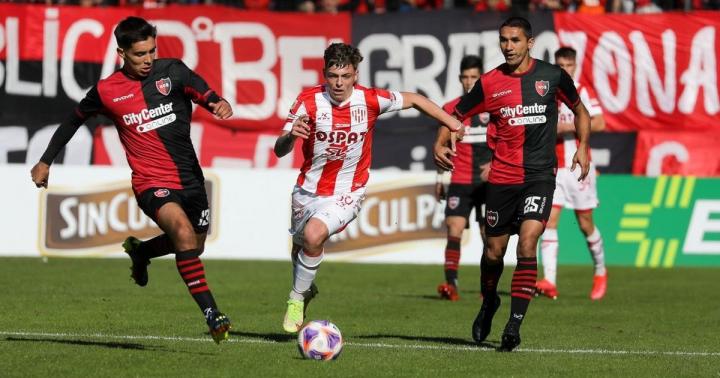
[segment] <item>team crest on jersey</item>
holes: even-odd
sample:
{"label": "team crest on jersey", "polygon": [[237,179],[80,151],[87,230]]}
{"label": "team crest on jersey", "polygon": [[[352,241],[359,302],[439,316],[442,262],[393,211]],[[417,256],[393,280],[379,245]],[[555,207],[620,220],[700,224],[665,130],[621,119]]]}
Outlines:
{"label": "team crest on jersey", "polygon": [[535,87],[536,91],[540,96],[544,96],[548,93],[549,89],[549,81],[545,80],[538,80],[540,81],[535,81]]}
{"label": "team crest on jersey", "polygon": [[158,91],[160,93],[166,96],[170,93],[171,87],[171,81],[169,77],[167,77],[156,81],[155,84]]}
{"label": "team crest on jersey", "polygon": [[351,110],[351,116],[353,120],[356,124],[366,122],[367,118],[367,111],[365,108],[361,107],[356,107]]}
{"label": "team crest on jersey", "polygon": [[167,197],[170,193],[168,189],[158,189],[154,192],[154,196],[160,198]]}
{"label": "team crest on jersey", "polygon": [[487,211],[486,216],[486,221],[489,226],[494,227],[498,224],[499,219],[499,215],[497,211]]}
{"label": "team crest on jersey", "polygon": [[458,207],[460,202],[460,198],[456,196],[453,196],[448,198],[448,207],[453,210],[457,208]]}

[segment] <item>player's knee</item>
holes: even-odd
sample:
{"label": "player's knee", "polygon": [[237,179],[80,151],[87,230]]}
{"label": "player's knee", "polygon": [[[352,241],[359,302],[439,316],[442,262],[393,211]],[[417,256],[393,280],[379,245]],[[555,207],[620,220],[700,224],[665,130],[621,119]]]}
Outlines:
{"label": "player's knee", "polygon": [[187,225],[182,225],[177,227],[174,233],[175,239],[175,243],[178,249],[179,250],[194,249],[198,249],[196,237],[194,230],[191,226]]}
{"label": "player's knee", "polygon": [[327,236],[327,232],[320,227],[307,227],[304,231],[304,241],[306,254],[307,253],[311,254],[315,252],[321,252],[324,243]]}
{"label": "player's knee", "polygon": [[518,245],[517,249],[519,257],[535,257],[536,255],[538,238],[534,237],[526,237],[518,239]]}

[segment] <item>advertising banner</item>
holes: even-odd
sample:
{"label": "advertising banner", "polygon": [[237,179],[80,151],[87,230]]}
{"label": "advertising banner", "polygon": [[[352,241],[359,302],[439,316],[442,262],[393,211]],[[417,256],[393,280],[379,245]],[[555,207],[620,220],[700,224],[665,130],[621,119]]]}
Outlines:
{"label": "advertising banner", "polygon": [[679,133],[675,131],[654,131],[646,130],[638,132],[638,139],[633,168],[633,173],[646,176],[671,175],[720,176],[720,156],[717,151],[720,144],[720,131],[696,132]]}

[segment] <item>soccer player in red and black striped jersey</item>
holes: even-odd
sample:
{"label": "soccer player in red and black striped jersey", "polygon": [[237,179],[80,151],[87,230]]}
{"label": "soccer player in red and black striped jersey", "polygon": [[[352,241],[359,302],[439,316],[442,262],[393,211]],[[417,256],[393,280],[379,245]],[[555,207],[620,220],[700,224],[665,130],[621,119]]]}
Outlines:
{"label": "soccer player in red and black striped jersey", "polygon": [[[436,195],[438,199],[446,198],[445,210],[447,231],[447,239],[444,268],[445,282],[439,285],[437,290],[441,298],[455,301],[459,299],[458,286],[458,268],[461,252],[461,241],[463,232],[467,226],[471,211],[475,208],[475,218],[480,224],[482,237],[484,242],[484,216],[482,207],[485,202],[485,186],[488,177],[491,154],[486,141],[486,132],[490,114],[484,112],[475,117],[464,119],[465,135],[462,141],[456,144],[456,156],[452,158],[455,166],[446,192],[440,174],[436,185]],[[463,87],[464,93],[468,93],[480,77],[482,70],[482,61],[478,56],[470,55],[461,59],[459,79]],[[443,106],[443,110],[451,114],[462,97],[458,97]]]}
{"label": "soccer player in red and black striped jersey", "polygon": [[114,33],[118,44],[117,53],[124,63],[122,68],[93,86],[74,111],[57,129],[40,161],[31,169],[32,181],[39,187],[48,187],[49,168],[54,159],[88,117],[100,113],[107,115],[115,124],[132,172],[132,187],[140,208],[163,229],[164,234],[143,242],[131,236],[122,244],[132,261],[132,277],[138,285],[145,286],[148,280],[147,267],[151,258],[174,253],[178,270],[190,293],[202,311],[214,340],[218,342],[227,339],[231,321],[220,312],[206,281],[204,267],[199,257],[203,252],[210,219],[207,197],[204,187],[204,178],[190,138],[191,101],[204,107],[220,119],[227,119],[233,114],[230,105],[211,90],[203,79],[178,59],[156,59],[156,28],[143,19],[136,17],[129,17],[119,23]]}
{"label": "soccer player in red and black striped jersey", "polygon": [[[481,77],[470,92],[464,96],[455,108],[455,113],[461,120],[484,111],[491,114],[491,126],[488,133],[488,143],[493,153],[486,195],[486,228],[487,244],[481,262],[481,289],[484,301],[473,325],[473,339],[479,343],[483,342],[490,332],[493,317],[500,305],[497,287],[503,268],[503,259],[510,235],[518,233],[517,264],[512,280],[510,316],[503,333],[499,350],[509,352],[520,344],[520,327],[534,293],[537,274],[536,247],[549,216],[555,184],[556,165],[555,142],[557,135],[558,101],[565,103],[575,113],[575,126],[579,144],[572,161],[572,171],[579,164],[582,170],[579,179],[584,179],[588,175],[589,115],[579,97],[572,78],[559,67],[530,57],[529,51],[534,42],[531,26],[525,18],[511,17],[502,24],[499,30],[500,47],[506,62]],[[452,169],[452,148],[447,146],[451,139],[451,134],[440,131],[435,146],[435,161],[441,169]]]}

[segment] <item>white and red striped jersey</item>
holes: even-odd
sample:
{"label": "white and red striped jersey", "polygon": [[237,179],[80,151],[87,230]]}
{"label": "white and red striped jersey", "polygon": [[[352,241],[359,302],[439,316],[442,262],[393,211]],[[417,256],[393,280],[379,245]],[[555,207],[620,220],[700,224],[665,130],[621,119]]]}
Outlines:
{"label": "white and red striped jersey", "polygon": [[297,118],[307,115],[310,119],[311,132],[309,138],[303,141],[302,149],[304,159],[297,182],[304,190],[319,195],[327,196],[352,192],[365,187],[369,177],[372,140],[376,120],[381,114],[402,109],[403,101],[402,95],[398,92],[374,88],[365,88],[356,84],[350,97],[342,103],[337,103],[327,94],[324,84],[301,92],[292,106],[283,131],[290,131],[293,123]]}
{"label": "white and red striped jersey", "polygon": [[[558,162],[558,168],[569,168],[572,164],[572,160],[577,149],[578,141],[575,133],[567,133],[559,136],[556,142],[556,151]],[[602,114],[603,112],[596,95],[592,89],[576,83],[578,93],[582,102],[587,109],[590,117]],[[574,123],[575,116],[571,109],[567,107],[564,103],[560,103],[558,121],[561,123]]]}

